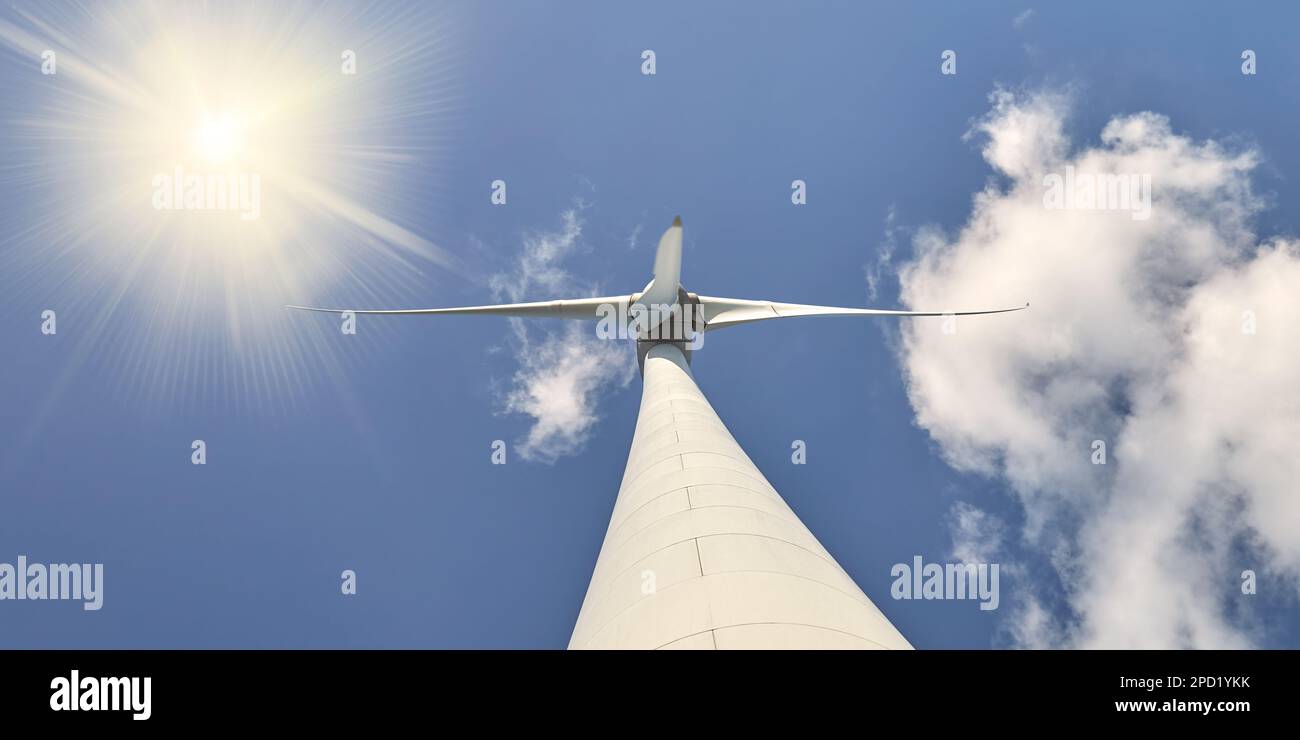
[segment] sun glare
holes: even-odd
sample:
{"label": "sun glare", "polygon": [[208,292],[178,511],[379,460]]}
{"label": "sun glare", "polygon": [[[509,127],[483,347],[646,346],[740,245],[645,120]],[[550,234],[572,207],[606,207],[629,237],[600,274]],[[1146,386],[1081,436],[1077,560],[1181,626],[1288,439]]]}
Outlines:
{"label": "sun glare", "polygon": [[232,115],[225,114],[203,120],[194,132],[193,143],[195,155],[212,164],[225,164],[242,152],[245,132],[242,122]]}

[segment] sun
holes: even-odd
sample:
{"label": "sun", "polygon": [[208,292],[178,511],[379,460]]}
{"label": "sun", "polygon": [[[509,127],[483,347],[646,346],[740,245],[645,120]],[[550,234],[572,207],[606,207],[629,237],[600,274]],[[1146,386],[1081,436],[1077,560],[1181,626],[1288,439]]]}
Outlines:
{"label": "sun", "polygon": [[242,122],[237,116],[228,113],[204,118],[195,129],[192,138],[194,154],[210,164],[225,164],[240,154],[244,147],[245,128]]}
{"label": "sun", "polygon": [[[423,295],[427,301],[428,267],[455,271],[459,263],[427,233],[437,227],[429,192],[403,184],[436,172],[450,149],[444,124],[459,104],[452,44],[432,43],[450,33],[449,17],[418,2],[399,9],[372,3],[323,3],[308,13],[295,6],[244,0],[207,4],[119,0],[90,13],[51,9],[0,18],[0,55],[39,59],[55,38],[78,39],[59,53],[57,77],[23,75],[21,89],[6,89],[0,109],[0,186],[41,193],[32,209],[0,234],[0,293],[69,294],[80,312],[124,332],[86,331],[78,357],[99,357],[118,374],[113,387],[168,404],[220,387],[238,400],[300,399],[314,379],[344,377],[330,343],[335,327],[309,328],[282,308],[288,303],[328,300],[334,294]],[[374,49],[358,75],[345,72],[341,52],[353,49]],[[51,277],[43,284],[21,282],[37,272]],[[321,375],[323,353],[333,352],[327,375]]]}

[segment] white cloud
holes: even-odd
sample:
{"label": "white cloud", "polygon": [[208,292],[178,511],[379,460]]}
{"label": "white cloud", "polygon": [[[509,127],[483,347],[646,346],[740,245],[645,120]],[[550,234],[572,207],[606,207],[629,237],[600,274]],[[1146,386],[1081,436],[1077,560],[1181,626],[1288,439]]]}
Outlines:
{"label": "white cloud", "polygon": [[513,379],[513,386],[504,399],[506,411],[531,415],[535,421],[526,436],[516,447],[524,459],[552,462],[560,457],[576,454],[582,450],[599,419],[596,408],[598,400],[611,387],[625,387],[635,375],[635,364],[625,343],[597,339],[591,326],[570,321],[562,331],[547,332],[540,341],[529,339],[525,329],[517,329],[517,356],[520,366]]}
{"label": "white cloud", "polygon": [[1036,10],[1032,9],[1027,9],[1013,18],[1012,23],[1013,27],[1018,30],[1023,29],[1026,24],[1036,15]]}
{"label": "white cloud", "polygon": [[[1258,243],[1251,219],[1263,206],[1248,180],[1258,155],[1175,134],[1166,117],[1148,112],[1116,117],[1105,126],[1097,145],[1073,148],[1064,133],[1069,99],[1055,94],[1020,96],[998,91],[990,114],[973,128],[986,160],[1004,179],[975,195],[970,220],[953,239],[927,228],[915,236],[916,257],[900,271],[903,302],[911,306],[976,307],[1030,300],[1031,310],[1004,316],[960,319],[955,335],[924,319],[904,326],[900,353],[915,414],[955,468],[1003,477],[1026,515],[1021,545],[1042,554],[1058,576],[1060,588],[1030,593],[1022,582],[1009,631],[1020,644],[1092,647],[1239,647],[1257,643],[1249,602],[1239,592],[1241,570],[1273,570],[1294,587],[1300,559],[1300,384],[1300,242]],[[1150,220],[1136,221],[1123,211],[1048,210],[1043,204],[1044,177],[1069,165],[1081,172],[1150,174],[1154,193]],[[1107,465],[1091,463],[1093,439],[1107,444]],[[1253,315],[1255,334],[1242,330]]]}
{"label": "white cloud", "polygon": [[[533,417],[533,425],[515,448],[522,459],[549,462],[581,452],[599,420],[597,402],[610,390],[627,386],[636,375],[635,357],[626,343],[597,338],[594,323],[511,320],[512,346],[518,367],[500,401],[505,411]],[[594,286],[581,284],[562,263],[581,250],[582,222],[579,206],[562,212],[560,230],[526,235],[523,249],[512,273],[494,275],[489,282],[498,299],[513,302],[595,296]]]}

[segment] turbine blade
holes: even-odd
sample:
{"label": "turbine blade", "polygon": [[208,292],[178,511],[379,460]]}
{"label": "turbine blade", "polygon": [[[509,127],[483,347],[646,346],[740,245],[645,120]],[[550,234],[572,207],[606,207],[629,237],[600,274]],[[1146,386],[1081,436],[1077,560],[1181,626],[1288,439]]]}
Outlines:
{"label": "turbine blade", "polygon": [[705,329],[710,330],[762,320],[808,316],[852,315],[871,316],[899,316],[908,317],[981,315],[1017,311],[1027,309],[1029,304],[1007,308],[967,311],[915,311],[880,309],[852,308],[708,297],[699,295],[699,313],[705,324]]}
{"label": "turbine blade", "polygon": [[285,307],[293,309],[340,314],[346,312],[358,314],[408,315],[440,314],[491,315],[530,318],[555,318],[585,320],[596,320],[605,315],[599,308],[605,304],[617,310],[618,305],[626,305],[630,296],[619,296],[480,306],[419,309],[369,310],[322,308],[291,305]]}
{"label": "turbine blade", "polygon": [[670,305],[677,303],[679,294],[682,242],[682,223],[679,215],[660,239],[654,262],[654,278],[640,297],[637,302],[645,306]]}

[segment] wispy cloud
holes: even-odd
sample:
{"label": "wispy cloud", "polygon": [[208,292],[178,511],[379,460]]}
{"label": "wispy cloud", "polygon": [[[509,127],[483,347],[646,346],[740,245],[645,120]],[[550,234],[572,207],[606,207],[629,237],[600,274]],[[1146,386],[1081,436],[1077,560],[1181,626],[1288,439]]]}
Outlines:
{"label": "wispy cloud", "polygon": [[1027,9],[1012,19],[1012,26],[1018,30],[1023,29],[1036,14],[1036,10],[1032,9]]}
{"label": "wispy cloud", "polygon": [[960,501],[953,504],[949,511],[949,529],[953,542],[951,557],[953,561],[964,563],[992,563],[998,560],[1003,543],[1005,527],[999,518],[965,502]]}
{"label": "wispy cloud", "polygon": [[[610,391],[627,386],[635,376],[636,366],[632,349],[625,343],[597,338],[594,323],[565,322],[556,329],[551,321],[533,322],[511,318],[512,346],[518,366],[509,386],[499,399],[504,411],[532,416],[533,423],[525,437],[516,443],[516,450],[523,459],[549,463],[582,450],[599,421],[598,402]],[[497,299],[513,302],[595,296],[595,286],[578,280],[563,263],[583,250],[583,203],[561,213],[559,230],[537,232],[526,236],[517,262],[511,272],[494,275],[489,283]]]}
{"label": "wispy cloud", "polygon": [[495,274],[488,281],[496,299],[512,302],[521,302],[541,294],[546,298],[558,298],[573,297],[566,292],[578,290],[578,282],[562,263],[581,248],[582,222],[580,214],[584,204],[580,203],[560,214],[561,224],[558,230],[533,233],[525,236],[523,247],[511,272]]}
{"label": "wispy cloud", "polygon": [[896,208],[891,205],[886,215],[884,227],[884,238],[878,247],[875,260],[864,267],[868,291],[868,299],[874,301],[878,298],[880,283],[887,275],[891,274],[891,261],[897,247]]}
{"label": "wispy cloud", "polygon": [[[1021,645],[1172,648],[1239,647],[1259,644],[1258,614],[1240,588],[1243,569],[1274,572],[1273,589],[1294,589],[1300,566],[1300,501],[1294,483],[1300,476],[1300,395],[1295,383],[1300,371],[1300,241],[1258,241],[1251,218],[1265,205],[1249,185],[1258,154],[1176,134],[1166,117],[1149,112],[1115,117],[1104,127],[1099,144],[1075,146],[1063,132],[1070,102],[1062,95],[994,94],[992,112],[974,127],[985,159],[1005,179],[977,194],[969,221],[953,238],[931,228],[917,232],[915,259],[901,270],[902,297],[909,306],[972,306],[1029,300],[1031,310],[1002,317],[962,319],[954,335],[925,320],[905,325],[900,352],[915,415],[955,468],[1001,477],[1025,514],[1019,545],[1041,556],[1057,582],[1032,594],[1017,588],[1009,631]],[[1045,179],[1070,167],[1085,173],[1149,173],[1154,193],[1148,220],[1134,220],[1129,212],[1045,208]],[[962,508],[953,537],[974,532],[980,517]],[[1106,464],[1098,464],[1097,443],[1105,444]],[[976,547],[980,540],[967,538],[955,546]]]}
{"label": "wispy cloud", "polygon": [[627,240],[628,249],[633,250],[637,248],[639,239],[644,227],[644,223],[638,223],[628,235]]}

